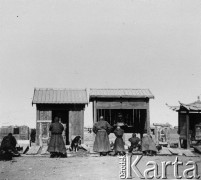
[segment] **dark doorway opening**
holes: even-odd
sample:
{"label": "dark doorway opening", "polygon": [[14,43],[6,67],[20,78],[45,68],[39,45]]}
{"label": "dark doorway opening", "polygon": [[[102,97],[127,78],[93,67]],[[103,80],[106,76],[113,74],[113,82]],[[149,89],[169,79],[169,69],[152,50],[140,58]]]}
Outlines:
{"label": "dark doorway opening", "polygon": [[52,122],[54,122],[54,118],[57,117],[59,117],[60,123],[62,123],[64,127],[64,131],[62,135],[63,135],[65,143],[67,144],[65,145],[69,145],[70,144],[69,139],[69,111],[67,110],[53,110],[52,113]]}
{"label": "dark doorway opening", "polygon": [[97,109],[97,120],[99,120],[100,116],[103,116],[108,123],[113,126],[117,123],[118,119],[118,115],[121,114],[123,119],[123,121],[126,125],[124,128],[125,133],[145,133],[146,125],[146,119],[147,113],[146,109]]}

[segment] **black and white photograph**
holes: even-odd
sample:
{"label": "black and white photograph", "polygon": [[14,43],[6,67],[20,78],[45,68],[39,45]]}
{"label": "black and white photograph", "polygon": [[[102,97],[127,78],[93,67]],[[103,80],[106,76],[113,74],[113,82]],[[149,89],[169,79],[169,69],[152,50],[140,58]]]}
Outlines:
{"label": "black and white photograph", "polygon": [[130,179],[201,179],[201,11],[201,0],[195,0],[0,0],[0,180],[107,180]]}

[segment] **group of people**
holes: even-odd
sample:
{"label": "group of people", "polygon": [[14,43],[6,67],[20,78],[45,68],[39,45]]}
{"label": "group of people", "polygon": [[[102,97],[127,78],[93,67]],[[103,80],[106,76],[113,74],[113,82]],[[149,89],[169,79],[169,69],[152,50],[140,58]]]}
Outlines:
{"label": "group of people", "polygon": [[[125,154],[125,150],[124,146],[125,144],[123,138],[124,130],[120,127],[122,126],[122,122],[121,121],[116,124],[114,128],[106,121],[105,121],[103,116],[101,116],[98,122],[94,124],[93,129],[93,131],[96,135],[94,143],[93,149],[95,152],[99,152],[101,156],[104,156],[113,150],[112,149],[108,135],[112,132],[114,133],[116,137],[115,141],[113,145],[113,149],[115,153],[114,155],[123,155]],[[53,124],[52,122],[49,129],[51,133],[50,143],[49,141],[48,146],[47,152],[48,150],[50,153],[50,157],[54,158],[55,157],[67,157],[65,144],[63,138],[62,133],[64,130],[64,126],[59,122],[59,118],[55,116]],[[131,145],[128,150],[131,153],[134,149],[141,150],[146,155],[152,155],[156,153],[157,149],[155,144],[151,137],[152,136],[147,135],[143,136],[142,140],[141,140],[137,137],[135,133],[133,133],[131,138],[127,139],[130,141]],[[18,156],[20,155],[16,149],[16,146],[17,142],[15,138],[12,134],[13,133],[9,133],[8,135],[3,138],[0,149],[0,157],[13,156]]]}
{"label": "group of people", "polygon": [[[108,154],[112,151],[111,146],[109,139],[109,134],[113,131],[116,137],[114,144],[114,148],[113,149],[115,153],[114,155],[124,155],[125,153],[125,147],[124,149],[125,141],[124,143],[123,138],[124,130],[120,127],[122,126],[122,122],[117,122],[116,126],[115,124],[115,129],[106,121],[104,120],[103,116],[101,116],[98,122],[94,124],[93,129],[93,131],[96,135],[93,150],[100,153],[100,156],[104,156]],[[138,138],[135,133],[133,133],[131,138],[127,139],[130,141],[131,145],[128,150],[131,154],[134,149],[136,150],[140,150],[142,151],[144,155],[152,155],[156,154],[157,150],[156,146],[150,135],[144,135],[142,139]]]}

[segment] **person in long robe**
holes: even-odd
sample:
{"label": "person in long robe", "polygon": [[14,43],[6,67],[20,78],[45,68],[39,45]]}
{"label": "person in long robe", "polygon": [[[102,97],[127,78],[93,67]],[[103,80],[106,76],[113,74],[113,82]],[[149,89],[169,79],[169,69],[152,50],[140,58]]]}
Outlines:
{"label": "person in long robe", "polygon": [[63,138],[62,133],[64,129],[64,126],[59,122],[59,118],[57,117],[55,117],[54,122],[53,124],[52,122],[49,128],[49,131],[51,131],[51,135],[50,142],[49,142],[47,151],[51,153],[51,156],[49,157],[67,157],[66,153],[66,149]]}
{"label": "person in long robe", "polygon": [[125,153],[124,144],[125,146],[125,144],[122,137],[123,137],[124,132],[123,128],[122,130],[119,123],[117,123],[117,126],[115,130],[114,129],[114,133],[116,137],[115,141],[114,146],[115,155],[124,155]]}
{"label": "person in long robe", "polygon": [[127,139],[130,141],[131,145],[129,149],[129,152],[132,153],[133,149],[135,149],[139,150],[140,148],[140,143],[139,145],[140,139],[135,135],[137,134],[133,133],[131,138]]}
{"label": "person in long robe", "polygon": [[94,143],[93,150],[95,152],[99,152],[101,157],[102,154],[103,155],[107,155],[108,152],[112,150],[111,149],[108,135],[109,135],[112,129],[112,127],[108,122],[104,120],[103,116],[101,116],[99,121],[98,122],[94,124],[93,129],[93,131],[96,135]]}
{"label": "person in long robe", "polygon": [[144,155],[152,155],[156,154],[158,150],[157,149],[155,144],[151,136],[146,134],[145,134],[142,139],[142,151]]}

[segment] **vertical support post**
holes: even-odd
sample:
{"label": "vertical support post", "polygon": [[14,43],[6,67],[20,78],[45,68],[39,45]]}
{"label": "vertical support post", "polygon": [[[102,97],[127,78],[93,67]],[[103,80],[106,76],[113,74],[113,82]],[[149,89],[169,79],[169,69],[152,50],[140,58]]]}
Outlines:
{"label": "vertical support post", "polygon": [[97,113],[96,104],[96,100],[94,100],[93,105],[93,109],[94,111],[93,116],[94,114],[93,120],[94,118],[94,123],[98,122],[97,121]]}
{"label": "vertical support post", "polygon": [[189,128],[189,111],[187,111],[186,118],[186,131],[187,145],[187,149],[190,149],[190,141]]}
{"label": "vertical support post", "polygon": [[40,123],[40,124],[39,128],[40,126],[39,130],[40,134],[39,132],[39,146],[42,146],[43,145],[42,138],[42,123]]}
{"label": "vertical support post", "polygon": [[181,144],[180,131],[181,126],[180,125],[180,111],[178,111],[178,131],[179,137],[178,148],[181,148]]}
{"label": "vertical support post", "polygon": [[147,125],[147,134],[150,135],[150,115],[149,104],[149,100],[147,97],[147,117],[146,121]]}
{"label": "vertical support post", "polygon": [[40,123],[37,121],[41,118],[39,117],[40,113],[39,115],[40,111],[38,109],[37,104],[36,106],[36,138],[35,142],[36,140],[36,145],[39,145],[39,131],[40,133],[39,127],[41,127],[37,124]]}
{"label": "vertical support post", "polygon": [[69,121],[68,124],[69,122],[68,126],[69,124],[68,129],[69,127],[69,133],[68,142],[71,143],[72,131],[72,125],[73,117],[73,113],[72,109],[70,110],[69,111],[69,119],[68,117]]}
{"label": "vertical support post", "polygon": [[109,114],[110,118],[109,116],[110,120],[110,125],[112,125],[112,121],[111,114],[111,109],[109,109]]}
{"label": "vertical support post", "polygon": [[157,126],[155,126],[154,133],[155,133],[155,137],[156,145],[160,144],[159,143],[158,130]]}
{"label": "vertical support post", "polygon": [[82,142],[84,145],[84,110],[81,110],[81,115],[82,127],[81,126],[82,134],[82,138],[83,142]]}
{"label": "vertical support post", "polygon": [[133,118],[130,124],[132,126],[134,126],[135,117],[134,119],[135,115],[135,111],[134,113],[135,109],[133,109]]}

